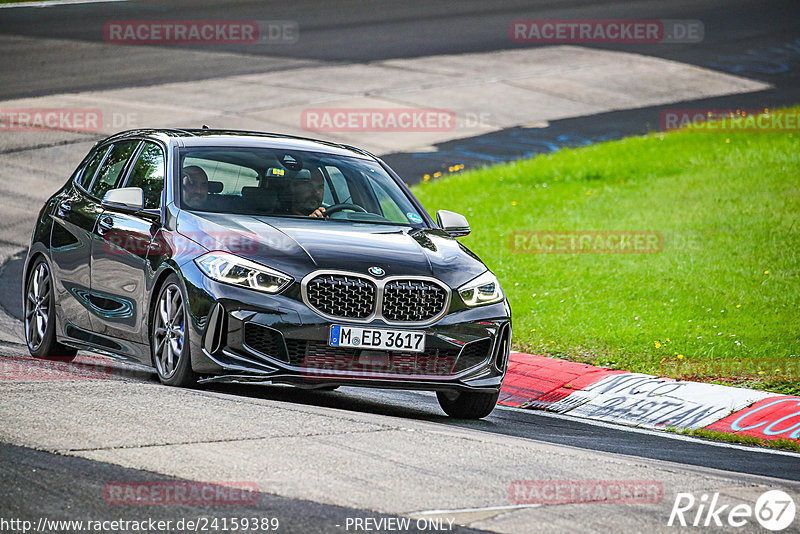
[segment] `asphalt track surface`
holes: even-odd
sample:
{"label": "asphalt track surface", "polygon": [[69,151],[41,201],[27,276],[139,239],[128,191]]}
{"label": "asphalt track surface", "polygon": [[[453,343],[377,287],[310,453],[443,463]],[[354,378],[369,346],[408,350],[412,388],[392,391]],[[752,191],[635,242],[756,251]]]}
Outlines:
{"label": "asphalt track surface", "polygon": [[[430,393],[342,388],[334,392],[315,392],[282,387],[256,385],[218,384],[198,389],[197,394],[244,401],[267,402],[292,408],[305,405],[343,416],[359,414],[371,418],[389,417],[405,425],[421,422],[467,430],[479,440],[481,434],[505,435],[556,445],[568,456],[581,449],[609,454],[611,459],[624,459],[643,466],[681,464],[682,476],[712,477],[720,474],[744,486],[770,481],[785,489],[800,490],[800,456],[791,453],[724,444],[648,431],[635,431],[622,427],[581,421],[574,418],[499,406],[489,417],[477,422],[454,421],[443,415]],[[0,453],[0,517],[22,518],[36,523],[39,518],[84,520],[111,519],[140,520],[176,520],[204,517],[279,517],[282,532],[342,532],[348,518],[361,517],[377,519],[391,516],[366,509],[337,506],[262,492],[254,505],[199,506],[193,505],[147,506],[120,506],[110,504],[101,498],[106,484],[122,481],[132,484],[143,482],[166,483],[186,480],[161,474],[155,469],[131,469],[105,462],[73,457],[74,451],[57,454],[3,443]],[[114,366],[111,379],[142,387],[155,385],[155,375],[138,366]],[[25,346],[0,343],[3,358],[10,356],[24,357]],[[191,456],[172,456],[175,462],[194,462]],[[127,420],[125,405],[118,406],[120,421]],[[477,531],[455,525],[451,532],[470,532]],[[585,479],[603,478],[587,470]],[[579,526],[584,518],[578,517],[575,521]],[[424,488],[405,488],[416,492]],[[418,532],[413,527],[403,532]],[[502,461],[503,453],[498,451],[498,459]],[[751,475],[771,477],[765,480]]]}
{"label": "asphalt track surface", "polygon": [[[754,108],[788,106],[800,102],[800,3],[793,1],[660,1],[633,2],[553,1],[366,2],[320,3],[299,1],[290,3],[238,2],[171,2],[168,7],[154,3],[130,2],[0,10],[0,72],[7,73],[0,84],[0,100],[84,90],[135,86],[282,70],[290,77],[292,68],[317,64],[355,63],[386,59],[510,49],[523,46],[508,41],[508,22],[520,18],[556,19],[621,18],[700,19],[705,25],[705,40],[700,44],[584,45],[652,55],[770,82],[773,90],[687,103],[684,107]],[[208,390],[227,397],[264,398],[279,402],[459,426],[476,433],[491,433],[640,459],[673,462],[701,473],[718,470],[734,477],[756,475],[794,482],[800,481],[800,460],[798,456],[585,422],[573,418],[500,407],[482,422],[458,422],[445,418],[430,394],[347,388],[329,394],[260,386],[213,385]],[[109,507],[96,499],[81,498],[109,480],[165,480],[163,475],[8,445],[0,446],[0,515],[41,516],[51,512],[72,518],[103,516]],[[517,128],[441,144],[436,154],[392,154],[384,158],[400,172],[413,175],[434,165],[457,161],[476,166],[654,130],[661,110],[644,108],[558,121],[536,131]],[[103,25],[109,20],[161,19],[294,20],[301,27],[301,39],[293,46],[221,47],[147,47],[103,46]],[[292,518],[285,531],[329,532],[346,517],[369,512],[264,494],[259,496],[258,514]],[[0,282],[0,301],[11,316],[20,318],[18,293],[21,261],[17,258],[4,265]],[[170,509],[147,513],[167,518],[220,511]],[[3,344],[4,355],[23,355],[24,346]],[[152,383],[155,376],[140,372],[133,380]]]}
{"label": "asphalt track surface", "polygon": [[[210,518],[256,518],[260,521],[278,519],[278,532],[325,533],[342,529],[348,518],[367,517],[378,519],[397,517],[372,512],[293,499],[262,493],[258,494],[255,504],[204,506],[184,505],[156,507],[119,506],[96,498],[103,494],[107,481],[122,481],[138,483],[190,482],[142,471],[128,469],[105,463],[58,455],[11,445],[3,445],[0,449],[0,462],[4,467],[0,474],[0,499],[3,503],[2,512],[4,517],[33,518],[33,523],[38,523],[38,518],[54,521],[64,520],[83,521],[110,518],[114,520],[160,522],[172,521],[172,532],[180,519],[198,522]],[[467,533],[480,531],[454,525],[452,532]],[[406,532],[426,532],[411,522]],[[19,484],[20,480],[30,479],[33,472],[37,484]],[[51,528],[43,531],[57,531],[50,522]]]}
{"label": "asphalt track surface", "polygon": [[[701,43],[671,44],[608,44],[587,46],[645,54],[705,66],[726,66],[734,72],[769,75],[784,72],[800,60],[798,52],[776,50],[800,38],[800,6],[791,0],[756,1],[752,0],[707,1],[669,0],[623,2],[581,0],[545,1],[500,0],[492,2],[476,0],[428,2],[352,0],[334,3],[305,1],[281,2],[236,1],[223,3],[208,1],[132,2],[68,5],[43,9],[8,9],[0,14],[0,35],[67,40],[56,50],[49,42],[28,42],[0,58],[0,70],[14,75],[4,79],[0,92],[0,99],[84,90],[134,86],[260,72],[273,69],[277,60],[285,60],[284,67],[290,69],[293,62],[359,63],[385,59],[500,50],[533,46],[510,42],[507,25],[515,19],[691,19],[703,21],[706,35]],[[110,46],[104,56],[81,54],[81,45],[103,42],[103,27],[110,20],[145,20],[291,20],[299,23],[300,39],[292,45],[221,45],[212,47],[201,45],[150,47],[147,57],[138,47]],[[175,48],[202,53],[193,57],[181,56],[175,62]],[[227,53],[239,55],[233,62]],[[101,71],[99,66],[116,68]]]}

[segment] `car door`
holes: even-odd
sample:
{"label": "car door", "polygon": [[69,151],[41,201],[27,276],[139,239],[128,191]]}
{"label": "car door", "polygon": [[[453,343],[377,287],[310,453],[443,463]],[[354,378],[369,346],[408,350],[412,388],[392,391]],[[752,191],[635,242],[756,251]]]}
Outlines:
{"label": "car door", "polygon": [[90,291],[90,263],[92,236],[96,221],[101,211],[99,202],[88,193],[97,172],[111,149],[111,145],[103,145],[96,148],[88,158],[83,169],[77,172],[73,181],[57,201],[52,216],[54,222],[51,235],[51,266],[54,278],[56,313],[60,319],[57,324],[63,325],[64,329],[59,335],[66,333],[69,337],[86,338],[85,332],[91,330],[89,295]]}
{"label": "car door", "polygon": [[[102,210],[101,201],[106,192],[114,187],[121,178],[132,154],[141,141],[135,140],[121,140],[111,144],[87,188],[83,182],[67,211],[77,218],[81,217],[82,224],[81,231],[87,233],[81,244],[81,258],[76,258],[76,262],[80,262],[81,280],[80,288],[72,290],[77,294],[78,302],[89,311],[88,325],[81,325],[82,330],[95,331],[93,317],[98,311],[98,299],[94,296],[91,284],[91,275],[92,267],[91,255],[96,235],[95,230]],[[77,337],[95,344],[104,344],[94,336],[85,332],[74,331],[66,333],[72,337]]]}
{"label": "car door", "polygon": [[94,331],[99,334],[117,339],[138,343],[147,343],[147,295],[146,290],[147,262],[150,245],[160,226],[160,211],[164,186],[166,166],[165,152],[159,143],[144,141],[134,156],[125,180],[119,187],[138,187],[143,190],[144,208],[143,212],[134,212],[108,207],[104,208],[98,219],[92,249],[92,261],[91,284],[95,312],[92,318]]}

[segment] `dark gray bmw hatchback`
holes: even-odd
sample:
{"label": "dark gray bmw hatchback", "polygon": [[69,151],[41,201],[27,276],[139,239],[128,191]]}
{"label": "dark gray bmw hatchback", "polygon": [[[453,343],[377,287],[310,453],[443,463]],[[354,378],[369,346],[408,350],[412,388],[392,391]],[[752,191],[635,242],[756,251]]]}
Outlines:
{"label": "dark gray bmw hatchback", "polygon": [[499,282],[478,257],[455,239],[471,231],[464,216],[441,210],[435,222],[391,168],[372,155],[353,147],[281,135],[205,130],[129,130],[99,142],[39,213],[26,262],[23,292],[27,343],[32,356],[73,358],[79,348],[153,365],[162,383],[180,386],[216,381],[290,384],[305,388],[332,389],[342,385],[435,391],[445,413],[462,419],[488,416],[497,401],[509,356],[512,315]]}

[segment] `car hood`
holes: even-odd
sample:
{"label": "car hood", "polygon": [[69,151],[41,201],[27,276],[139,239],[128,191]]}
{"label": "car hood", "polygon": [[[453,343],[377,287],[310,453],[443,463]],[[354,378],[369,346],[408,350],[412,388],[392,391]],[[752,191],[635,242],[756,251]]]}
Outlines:
{"label": "car hood", "polygon": [[403,226],[356,223],[331,220],[314,220],[227,214],[182,212],[178,218],[177,232],[211,250],[224,250],[287,273],[298,280],[312,271],[326,269],[368,274],[369,267],[378,267],[384,270],[387,276],[404,275],[435,277],[455,288],[484,272],[486,268],[477,256],[450,236],[438,229],[415,229]]}

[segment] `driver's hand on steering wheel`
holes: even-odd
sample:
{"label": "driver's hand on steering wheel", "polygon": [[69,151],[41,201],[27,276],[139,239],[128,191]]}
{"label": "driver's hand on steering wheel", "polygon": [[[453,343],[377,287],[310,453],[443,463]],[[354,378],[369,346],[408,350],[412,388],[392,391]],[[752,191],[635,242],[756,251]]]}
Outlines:
{"label": "driver's hand on steering wheel", "polygon": [[319,207],[310,214],[308,215],[311,217],[316,217],[320,218],[324,217],[325,212],[325,208],[323,207]]}

